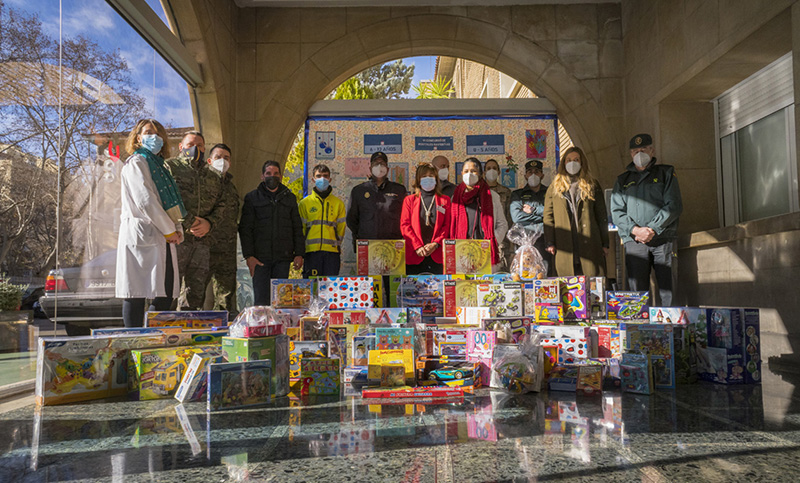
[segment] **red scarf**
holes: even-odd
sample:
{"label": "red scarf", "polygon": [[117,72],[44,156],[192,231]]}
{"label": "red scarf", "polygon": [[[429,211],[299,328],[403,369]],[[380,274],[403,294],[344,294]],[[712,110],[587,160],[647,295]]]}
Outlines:
{"label": "red scarf", "polygon": [[498,263],[497,244],[494,233],[494,223],[492,193],[487,183],[482,178],[476,187],[468,191],[466,183],[460,183],[457,187],[452,198],[453,204],[451,227],[451,236],[455,239],[467,239],[470,231],[470,227],[466,210],[466,206],[472,203],[477,197],[480,208],[480,223],[485,238],[491,241],[492,264]]}

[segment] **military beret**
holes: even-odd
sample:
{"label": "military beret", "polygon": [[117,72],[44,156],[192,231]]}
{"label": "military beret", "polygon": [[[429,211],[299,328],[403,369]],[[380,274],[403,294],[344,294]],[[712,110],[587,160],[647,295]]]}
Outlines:
{"label": "military beret", "polygon": [[537,169],[542,170],[543,168],[543,162],[539,160],[529,160],[525,165],[525,169],[526,171],[530,169]]}
{"label": "military beret", "polygon": [[649,146],[653,144],[652,138],[649,134],[644,133],[638,134],[631,138],[629,145],[629,149],[634,149]]}

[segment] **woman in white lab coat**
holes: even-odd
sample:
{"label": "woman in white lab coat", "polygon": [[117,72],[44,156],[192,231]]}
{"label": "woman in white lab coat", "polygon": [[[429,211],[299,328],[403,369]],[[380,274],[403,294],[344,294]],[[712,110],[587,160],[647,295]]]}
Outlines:
{"label": "woman in white lab coat", "polygon": [[180,282],[175,245],[184,241],[180,221],[186,214],[179,192],[174,180],[164,164],[164,157],[170,155],[166,131],[160,123],[152,118],[138,121],[127,138],[126,149],[131,155],[124,163],[121,172],[121,219],[117,253],[116,278],[116,297],[123,299],[123,320],[126,327],[142,326],[144,321],[145,299],[151,299],[150,310],[169,310],[174,296],[178,295]]}

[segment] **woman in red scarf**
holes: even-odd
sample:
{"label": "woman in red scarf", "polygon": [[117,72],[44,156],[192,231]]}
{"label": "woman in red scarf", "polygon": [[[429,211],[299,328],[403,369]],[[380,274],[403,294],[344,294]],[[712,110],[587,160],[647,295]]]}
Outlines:
{"label": "woman in red scarf", "polygon": [[483,177],[483,170],[479,161],[474,156],[465,160],[462,170],[462,183],[458,185],[453,196],[450,236],[455,239],[490,239],[493,271],[498,270],[500,263],[498,246],[503,240],[508,229],[508,225],[504,215],[503,207],[498,194],[490,189]]}
{"label": "woman in red scarf", "polygon": [[418,166],[415,178],[416,194],[405,197],[401,217],[400,228],[405,240],[407,274],[412,275],[427,273],[439,274],[443,273],[442,243],[444,239],[449,238],[450,228],[451,203],[449,198],[441,193],[441,184],[437,174],[437,170],[431,163],[425,163]]}

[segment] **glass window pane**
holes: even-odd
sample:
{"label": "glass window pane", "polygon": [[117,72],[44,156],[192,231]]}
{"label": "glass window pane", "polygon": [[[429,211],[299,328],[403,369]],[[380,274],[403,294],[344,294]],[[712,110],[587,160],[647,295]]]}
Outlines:
{"label": "glass window pane", "polygon": [[786,121],[786,109],[776,112],[738,131],[737,132],[737,151],[741,222],[787,213],[791,210],[789,181],[791,173],[789,162]]}

